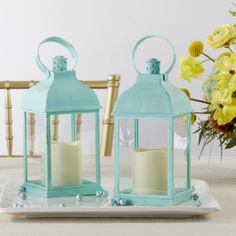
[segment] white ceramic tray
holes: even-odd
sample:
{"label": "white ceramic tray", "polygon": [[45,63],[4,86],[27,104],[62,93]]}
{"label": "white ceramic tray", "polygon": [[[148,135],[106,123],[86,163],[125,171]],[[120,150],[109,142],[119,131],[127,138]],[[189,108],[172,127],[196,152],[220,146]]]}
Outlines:
{"label": "white ceramic tray", "polygon": [[[18,189],[18,185],[16,183],[10,182],[6,183],[2,190],[0,197],[0,213],[5,214],[18,215],[26,217],[189,217],[197,215],[202,215],[214,212],[220,210],[220,205],[211,193],[207,183],[201,180],[193,180],[192,182],[196,193],[197,193],[201,202],[201,206],[197,206],[195,201],[191,200],[180,205],[167,207],[145,206],[109,206],[107,198],[85,197],[80,201],[74,197],[69,197],[45,199],[28,194],[26,200],[20,200]],[[22,207],[17,206],[20,201]]]}

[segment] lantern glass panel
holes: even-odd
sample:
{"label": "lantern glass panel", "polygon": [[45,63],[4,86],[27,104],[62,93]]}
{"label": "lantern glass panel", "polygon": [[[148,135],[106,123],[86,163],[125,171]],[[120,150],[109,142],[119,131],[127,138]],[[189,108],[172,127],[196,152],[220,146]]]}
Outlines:
{"label": "lantern glass panel", "polygon": [[181,117],[174,119],[174,173],[175,189],[176,193],[180,191],[186,190],[187,186],[187,118],[185,117]]}
{"label": "lantern glass panel", "polygon": [[150,149],[163,148],[167,149],[168,143],[168,120],[163,118],[164,119],[158,119],[152,118],[154,119],[150,119],[144,118],[146,119],[139,119],[139,147],[141,148]]}
{"label": "lantern glass panel", "polygon": [[168,119],[155,119],[143,118],[135,121],[135,122],[139,123],[135,125],[139,128],[138,134],[138,141],[136,141],[136,148],[134,149],[133,156],[132,171],[133,169],[132,178],[133,192],[136,194],[161,195],[167,195],[167,174],[168,152]]}
{"label": "lantern glass panel", "polygon": [[[56,187],[61,186],[75,186],[82,185],[84,179],[95,180],[95,117],[93,113],[81,114],[65,114],[54,116],[56,115],[51,115],[51,158],[52,186]],[[58,134],[55,127],[55,126],[58,122]]]}
{"label": "lantern glass panel", "polygon": [[45,139],[45,116],[41,114],[27,113],[27,128],[26,126],[27,132],[27,165],[28,177],[28,181],[32,182],[36,182],[36,183],[41,185],[44,186],[43,175],[44,177],[44,159],[42,150],[44,150],[45,146],[44,147]]}
{"label": "lantern glass panel", "polygon": [[120,149],[119,152],[120,156],[119,163],[119,172],[120,176],[119,181],[119,190],[122,191],[130,190],[130,189],[132,185],[132,160],[134,145],[134,134],[133,119],[129,118],[123,118],[119,120],[120,129],[119,127],[119,145]]}
{"label": "lantern glass panel", "polygon": [[52,183],[51,183],[53,187],[64,186],[76,186],[81,184],[81,162],[80,143],[76,136],[72,135],[72,114],[61,114],[59,115],[50,115],[51,125],[51,175]]}
{"label": "lantern glass panel", "polygon": [[90,180],[91,181],[96,182],[96,138],[95,140],[96,134],[96,118],[95,113],[84,113],[82,114],[81,115],[81,121],[80,126],[79,137],[81,148],[82,169],[82,178],[86,180]]}

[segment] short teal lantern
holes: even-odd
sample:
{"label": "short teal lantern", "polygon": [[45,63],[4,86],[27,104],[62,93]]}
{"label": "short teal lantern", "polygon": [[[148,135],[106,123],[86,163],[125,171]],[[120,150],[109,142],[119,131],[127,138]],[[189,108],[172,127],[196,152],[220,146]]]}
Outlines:
{"label": "short teal lantern", "polygon": [[[49,37],[42,41],[40,45],[50,42],[58,43],[68,49],[72,57],[74,66],[72,70],[67,70],[67,59],[62,56],[56,56],[53,60],[52,70],[49,70],[41,61],[38,49],[37,62],[40,69],[46,73],[46,78],[42,80],[27,90],[23,100],[22,106],[24,113],[24,182],[23,189],[29,192],[45,197],[51,197],[75,195],[92,195],[99,191],[103,191],[100,182],[100,176],[99,123],[99,115],[100,105],[95,92],[77,79],[74,69],[77,63],[77,54],[73,46],[64,39],[56,37]],[[86,169],[86,162],[89,167],[88,172]]]}
{"label": "short teal lantern", "polygon": [[[191,106],[188,98],[182,91],[171,84],[167,77],[174,65],[176,59],[174,47],[168,40],[160,36],[152,35],[143,38],[137,42],[133,50],[133,61],[134,69],[138,72],[137,80],[133,86],[120,95],[116,103],[113,111],[115,123],[115,168],[114,199],[118,205],[132,204],[145,205],[157,205],[162,206],[175,205],[191,199],[190,152],[190,136],[191,132],[190,128]],[[169,45],[173,52],[173,56],[171,65],[164,73],[160,73],[160,61],[154,58],[147,60],[146,64],[146,73],[140,73],[135,64],[135,56],[136,50],[141,43],[149,38],[158,38],[164,40]]]}

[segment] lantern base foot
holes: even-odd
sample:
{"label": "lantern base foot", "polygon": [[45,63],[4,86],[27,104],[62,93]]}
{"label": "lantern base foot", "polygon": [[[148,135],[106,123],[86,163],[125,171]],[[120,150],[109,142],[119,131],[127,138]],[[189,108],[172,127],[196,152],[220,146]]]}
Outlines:
{"label": "lantern base foot", "polygon": [[189,200],[192,198],[192,193],[191,189],[184,190],[180,192],[179,192],[172,197],[170,197],[167,195],[143,195],[133,194],[131,189],[127,190],[125,190],[121,192],[114,194],[113,199],[118,203],[121,199],[126,201],[126,205],[141,205],[160,206],[174,206],[180,204]]}
{"label": "lantern base foot", "polygon": [[50,198],[54,197],[71,196],[75,196],[79,194],[83,196],[92,195],[96,195],[97,190],[98,191],[104,191],[102,187],[94,182],[89,180],[83,180],[83,184],[76,186],[63,186],[51,187],[50,189],[46,189],[46,187],[41,184],[41,181],[36,180],[32,181],[29,181],[23,184],[24,188],[25,186],[26,192],[27,192],[43,197]]}

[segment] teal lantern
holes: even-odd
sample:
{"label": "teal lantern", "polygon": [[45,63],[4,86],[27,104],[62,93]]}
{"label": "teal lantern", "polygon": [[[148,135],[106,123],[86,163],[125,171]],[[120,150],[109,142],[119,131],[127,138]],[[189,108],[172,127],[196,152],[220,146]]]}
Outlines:
{"label": "teal lantern", "polygon": [[[175,63],[176,57],[173,45],[166,39],[160,36],[152,35],[143,38],[137,42],[133,50],[133,65],[138,74],[137,80],[133,86],[120,95],[115,105],[113,112],[115,123],[115,151],[114,149],[115,164],[114,201],[119,205],[157,205],[161,206],[176,205],[191,199],[190,152],[190,136],[191,132],[190,128],[191,106],[188,97],[179,89],[172,85],[168,79],[168,75]],[[138,47],[142,42],[151,38],[158,38],[164,40],[170,47],[173,52],[173,56],[171,65],[164,73],[160,73],[160,61],[154,58],[147,60],[146,64],[146,73],[140,73],[135,64],[135,54]]]}
{"label": "teal lantern", "polygon": [[[57,43],[65,47],[71,54],[74,66],[71,70],[67,70],[67,59],[62,56],[56,56],[53,60],[52,70],[49,70],[41,61],[38,49],[37,62],[40,69],[46,74],[44,79],[27,90],[24,96],[22,106],[24,113],[24,183],[22,189],[34,194],[45,197],[51,197],[75,195],[92,195],[102,190],[100,182],[100,161],[99,138],[99,115],[100,105],[95,92],[77,79],[74,69],[77,63],[77,54],[73,46],[64,39],[56,37],[49,37],[42,41],[39,47],[45,43],[52,42]],[[33,131],[29,122],[34,123],[35,128]],[[86,163],[88,163],[90,170],[86,171]],[[35,158],[31,158],[32,154]]]}

